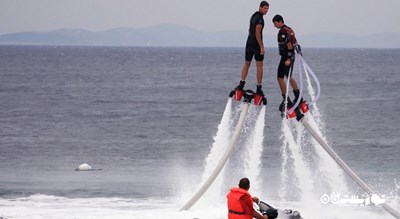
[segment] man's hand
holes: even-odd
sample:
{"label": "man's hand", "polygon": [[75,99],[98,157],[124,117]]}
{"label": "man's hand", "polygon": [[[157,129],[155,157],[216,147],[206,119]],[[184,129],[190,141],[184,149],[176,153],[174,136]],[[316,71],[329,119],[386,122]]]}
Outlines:
{"label": "man's hand", "polygon": [[298,54],[302,54],[301,49],[301,48],[300,44],[296,44],[295,46],[295,50],[296,50]]}
{"label": "man's hand", "polygon": [[264,47],[261,47],[260,52],[261,55],[264,55],[265,54],[265,50]]}
{"label": "man's hand", "polygon": [[261,215],[259,212],[255,211],[252,216],[255,218],[260,219],[269,219],[268,215]]}
{"label": "man's hand", "polygon": [[289,57],[285,62],[286,67],[287,66],[290,66],[291,62],[291,59]]}
{"label": "man's hand", "polygon": [[258,197],[254,196],[255,197],[252,197],[253,202],[257,203],[258,205],[260,201]]}

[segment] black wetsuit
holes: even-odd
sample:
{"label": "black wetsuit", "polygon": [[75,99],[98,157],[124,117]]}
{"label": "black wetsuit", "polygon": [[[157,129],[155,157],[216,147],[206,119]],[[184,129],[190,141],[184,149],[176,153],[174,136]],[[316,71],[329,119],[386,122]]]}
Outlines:
{"label": "black wetsuit", "polygon": [[[279,54],[281,55],[281,59],[279,64],[277,76],[279,78],[284,78],[284,76],[288,76],[291,68],[293,66],[295,55],[293,51],[289,51],[287,45],[290,41],[293,46],[294,47],[297,42],[294,31],[289,27],[285,25],[279,30],[277,38],[279,50]],[[291,64],[288,66],[285,65],[285,62],[288,58],[288,53],[291,52]]]}
{"label": "black wetsuit", "polygon": [[261,32],[261,41],[262,39],[262,31],[264,27],[264,22],[263,15],[258,11],[251,16],[249,30],[249,32],[246,44],[246,48],[245,59],[247,61],[251,61],[254,55],[255,60],[258,61],[263,61],[264,57],[265,56],[260,54],[261,50],[260,46],[257,41],[256,36],[256,27],[258,24],[262,25]]}

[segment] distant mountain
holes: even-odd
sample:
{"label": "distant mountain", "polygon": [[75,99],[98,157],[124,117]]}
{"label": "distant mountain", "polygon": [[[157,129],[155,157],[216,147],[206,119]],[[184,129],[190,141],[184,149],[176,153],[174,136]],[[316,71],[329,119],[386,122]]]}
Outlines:
{"label": "distant mountain", "polygon": [[400,48],[400,43],[398,39],[400,39],[400,33],[382,33],[365,36],[360,37],[348,34],[334,33],[318,33],[312,34],[305,35],[298,37],[299,43],[308,47],[315,47],[319,48],[323,47],[330,48]]}
{"label": "distant mountain", "polygon": [[[0,35],[0,44],[5,45],[76,45],[99,46],[141,46],[184,47],[244,47],[247,33],[236,31],[206,32],[200,31],[183,26],[168,24],[163,24],[144,28],[119,28],[96,32],[79,29],[63,29],[46,32],[20,32]],[[300,36],[297,36],[299,42],[303,47],[350,48],[400,48],[400,42],[396,39],[400,39],[400,33],[383,33],[360,37],[347,34],[333,33],[319,33]],[[276,35],[268,35],[264,37],[266,47],[276,47]]]}
{"label": "distant mountain", "polygon": [[204,32],[182,26],[168,24],[164,24],[151,27],[134,29],[135,28],[117,28],[98,32],[94,32],[78,29],[64,29],[47,32],[22,32],[0,35],[0,44],[35,45],[90,45],[119,46],[158,46],[173,47],[177,46],[192,47],[204,47],[208,46],[213,47],[219,46],[223,47],[242,46],[246,38],[246,34],[241,32],[230,31],[220,32]]}

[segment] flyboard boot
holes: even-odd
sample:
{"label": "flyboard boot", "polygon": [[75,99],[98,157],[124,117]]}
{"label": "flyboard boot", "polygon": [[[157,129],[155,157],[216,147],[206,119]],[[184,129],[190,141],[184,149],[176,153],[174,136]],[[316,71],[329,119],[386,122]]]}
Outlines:
{"label": "flyboard boot", "polygon": [[265,105],[267,104],[267,100],[265,97],[260,85],[257,86],[257,88],[256,92],[254,92],[251,90],[244,90],[245,81],[240,81],[239,85],[233,90],[230,92],[229,97],[233,98],[238,101],[242,101],[242,97],[244,102],[248,102],[249,104],[254,98],[254,103],[255,105],[259,105],[263,104]]}
{"label": "flyboard boot", "polygon": [[257,85],[256,92],[254,94],[254,103],[255,105],[259,105],[264,104],[262,105],[267,105],[267,100],[262,90],[262,85]]}
{"label": "flyboard boot", "polygon": [[[307,113],[308,111],[308,106],[306,102],[307,101],[304,101],[302,97],[301,97],[299,105],[298,105],[302,113]],[[299,97],[300,93],[300,91],[298,90],[293,90],[293,92],[295,96],[294,103],[296,103]]]}
{"label": "flyboard boot", "polygon": [[243,81],[241,80],[239,84],[235,89],[230,92],[229,97],[234,97],[235,100],[240,101],[241,101],[242,97],[243,97],[245,81]]}
{"label": "flyboard boot", "polygon": [[304,116],[301,112],[299,107],[298,106],[291,112],[290,112],[292,108],[294,105],[292,101],[291,102],[290,97],[287,97],[287,103],[286,100],[286,96],[283,94],[282,93],[283,98],[282,102],[279,107],[279,111],[281,112],[281,117],[284,118],[285,116],[285,107],[287,104],[287,113],[286,118],[295,118],[298,120],[299,120]]}

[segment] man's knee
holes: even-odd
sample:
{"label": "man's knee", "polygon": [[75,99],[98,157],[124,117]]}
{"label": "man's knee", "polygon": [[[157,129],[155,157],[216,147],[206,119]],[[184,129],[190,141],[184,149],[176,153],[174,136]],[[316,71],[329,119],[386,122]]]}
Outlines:
{"label": "man's knee", "polygon": [[263,62],[264,58],[264,56],[262,55],[258,55],[260,56],[255,56],[255,60],[258,62]]}

